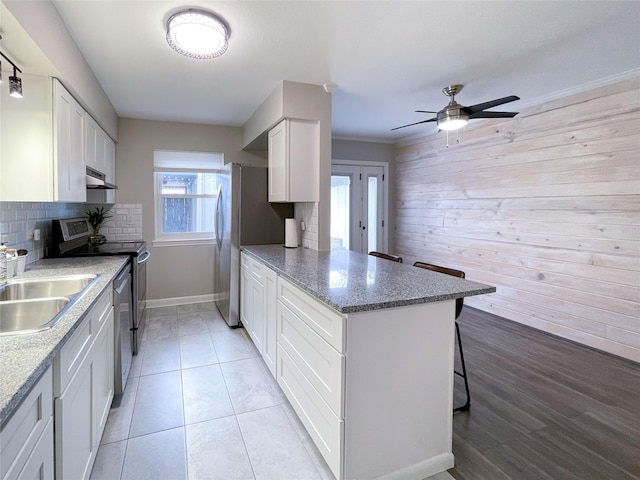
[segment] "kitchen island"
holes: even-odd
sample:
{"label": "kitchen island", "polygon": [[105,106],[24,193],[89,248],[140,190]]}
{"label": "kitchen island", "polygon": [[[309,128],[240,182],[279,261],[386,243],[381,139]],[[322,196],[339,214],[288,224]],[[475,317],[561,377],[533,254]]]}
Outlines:
{"label": "kitchen island", "polygon": [[345,250],[317,251],[299,248],[287,250],[280,245],[243,247],[243,259],[241,319],[251,336],[270,369],[337,479],[399,478],[422,479],[453,467],[452,438],[455,299],[494,292],[493,287]]}

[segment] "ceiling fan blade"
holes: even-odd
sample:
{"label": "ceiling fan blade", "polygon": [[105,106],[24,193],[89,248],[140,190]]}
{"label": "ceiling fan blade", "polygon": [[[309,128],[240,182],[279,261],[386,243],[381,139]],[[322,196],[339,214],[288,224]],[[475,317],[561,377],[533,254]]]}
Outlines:
{"label": "ceiling fan blade", "polygon": [[399,129],[424,123],[436,121],[436,119],[435,117],[430,119],[402,126],[391,129],[391,131]]}
{"label": "ceiling fan blade", "polygon": [[463,108],[464,111],[470,115],[480,111],[488,109],[496,106],[515,101],[521,99],[516,96],[509,96],[482,103]]}
{"label": "ceiling fan blade", "polygon": [[419,110],[414,111],[417,113],[432,113],[434,114],[439,112],[433,111],[429,111]]}
{"label": "ceiling fan blade", "polygon": [[512,118],[520,112],[509,112],[487,111],[481,111],[476,113],[469,116],[470,119],[485,118]]}

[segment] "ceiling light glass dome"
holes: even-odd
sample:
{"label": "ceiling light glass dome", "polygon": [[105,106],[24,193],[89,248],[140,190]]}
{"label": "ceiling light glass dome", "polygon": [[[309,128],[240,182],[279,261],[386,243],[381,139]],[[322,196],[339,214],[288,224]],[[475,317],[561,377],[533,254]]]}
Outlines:
{"label": "ceiling light glass dome", "polygon": [[182,54],[191,58],[208,59],[217,57],[225,53],[228,47],[229,32],[223,20],[214,14],[207,11],[195,9],[190,9],[173,14],[167,22],[167,30],[166,39],[171,48]]}

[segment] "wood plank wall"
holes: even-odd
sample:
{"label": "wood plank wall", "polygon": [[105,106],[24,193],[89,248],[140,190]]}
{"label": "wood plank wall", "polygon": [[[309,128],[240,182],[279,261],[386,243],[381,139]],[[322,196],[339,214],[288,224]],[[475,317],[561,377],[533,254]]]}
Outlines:
{"label": "wood plank wall", "polygon": [[468,279],[496,285],[497,293],[465,299],[466,304],[640,363],[640,81],[638,77],[522,110],[513,120],[474,120],[458,133],[449,136],[450,147],[446,147],[446,133],[405,140],[396,145],[395,252],[405,257],[405,263],[420,260],[465,270]]}

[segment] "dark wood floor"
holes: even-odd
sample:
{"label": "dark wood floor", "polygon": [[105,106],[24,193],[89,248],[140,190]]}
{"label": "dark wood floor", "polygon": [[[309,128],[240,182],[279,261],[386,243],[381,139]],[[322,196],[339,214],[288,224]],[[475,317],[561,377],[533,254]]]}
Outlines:
{"label": "dark wood floor", "polygon": [[[453,445],[456,467],[448,472],[459,480],[596,479],[640,479],[640,365],[578,345],[481,311],[465,306],[459,320],[471,392],[471,410],[454,414]],[[456,378],[454,405],[463,403],[463,386],[461,378]]]}

